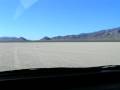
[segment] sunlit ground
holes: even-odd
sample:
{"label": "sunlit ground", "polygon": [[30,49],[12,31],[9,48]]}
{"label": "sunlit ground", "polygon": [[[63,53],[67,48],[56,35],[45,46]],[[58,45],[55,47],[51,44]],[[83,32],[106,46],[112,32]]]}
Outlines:
{"label": "sunlit ground", "polygon": [[0,43],[0,70],[2,71],[18,69],[35,68],[42,68],[59,67],[89,67],[93,66],[110,65],[116,65],[120,64],[120,42],[44,42],[46,43],[40,42],[42,43]]}

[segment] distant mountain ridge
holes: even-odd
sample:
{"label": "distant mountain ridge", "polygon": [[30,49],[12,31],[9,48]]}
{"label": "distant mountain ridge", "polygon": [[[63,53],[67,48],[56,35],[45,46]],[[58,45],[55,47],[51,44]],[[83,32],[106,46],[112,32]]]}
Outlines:
{"label": "distant mountain ridge", "polygon": [[120,27],[116,28],[103,30],[98,31],[89,33],[83,33],[75,35],[68,35],[62,36],[48,37],[47,36],[42,38],[43,39],[37,40],[29,40],[23,37],[0,37],[0,42],[35,42],[33,41],[38,42],[49,42],[56,41],[60,42],[58,41],[64,41],[62,42],[66,41],[64,42],[69,41],[74,41],[72,42],[77,41],[120,41]]}
{"label": "distant mountain ridge", "polygon": [[76,35],[72,35],[60,36],[56,36],[51,38],[49,37],[45,37],[40,40],[41,41],[120,41],[120,27],[116,28],[110,29],[98,31],[90,33],[83,33]]}
{"label": "distant mountain ridge", "polygon": [[23,37],[18,37],[20,38],[16,37],[0,37],[0,42],[18,42],[29,41]]}

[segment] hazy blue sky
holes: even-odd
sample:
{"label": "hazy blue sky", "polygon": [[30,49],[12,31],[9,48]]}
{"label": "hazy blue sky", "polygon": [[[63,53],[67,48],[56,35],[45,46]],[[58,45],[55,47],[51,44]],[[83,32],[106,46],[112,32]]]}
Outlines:
{"label": "hazy blue sky", "polygon": [[68,34],[76,34],[90,32],[97,31],[103,29],[118,27],[120,26],[120,0],[0,0],[0,36],[17,36],[17,37],[21,36],[25,37],[29,39],[38,39],[44,36],[67,35]]}

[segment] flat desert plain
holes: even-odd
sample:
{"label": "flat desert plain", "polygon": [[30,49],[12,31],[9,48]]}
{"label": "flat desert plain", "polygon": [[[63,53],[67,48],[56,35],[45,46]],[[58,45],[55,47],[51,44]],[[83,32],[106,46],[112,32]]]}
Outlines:
{"label": "flat desert plain", "polygon": [[28,43],[24,42],[26,43],[0,43],[0,71],[4,71],[11,70],[19,69],[38,68],[43,68],[60,67],[89,67],[93,66],[110,65],[116,65],[120,64],[120,42],[42,42],[32,43]]}

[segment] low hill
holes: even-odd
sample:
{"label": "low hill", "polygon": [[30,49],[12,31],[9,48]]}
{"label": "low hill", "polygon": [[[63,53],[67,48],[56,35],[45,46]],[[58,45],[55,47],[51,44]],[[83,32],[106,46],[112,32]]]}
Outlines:
{"label": "low hill", "polygon": [[28,40],[22,37],[16,38],[18,37],[0,37],[0,42],[23,42],[28,41]]}

